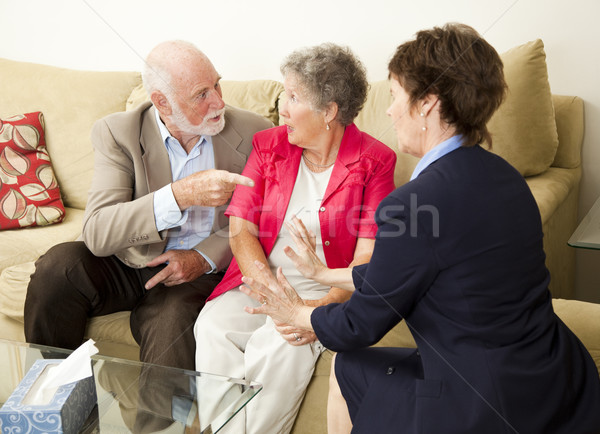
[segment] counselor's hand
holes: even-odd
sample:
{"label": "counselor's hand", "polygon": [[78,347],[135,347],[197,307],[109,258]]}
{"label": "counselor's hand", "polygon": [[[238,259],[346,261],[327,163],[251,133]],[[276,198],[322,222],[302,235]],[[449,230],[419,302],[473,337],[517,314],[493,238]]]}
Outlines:
{"label": "counselor's hand", "polygon": [[301,219],[294,216],[292,218],[292,224],[284,222],[289,231],[296,245],[296,250],[289,246],[284,247],[285,254],[290,258],[299,272],[305,277],[312,280],[319,281],[318,277],[328,270],[327,266],[320,260],[316,253],[316,235],[311,231],[307,229]]}
{"label": "counselor's hand", "polygon": [[161,282],[166,286],[173,286],[194,280],[204,274],[212,268],[200,253],[194,250],[169,250],[147,263],[147,267],[154,267],[168,262],[168,265],[146,282],[145,289],[149,290]]}
{"label": "counselor's hand", "polygon": [[210,169],[208,170],[197,172],[180,180],[173,182],[171,186],[175,198],[181,210],[184,210],[192,206],[201,206],[216,207],[228,202],[237,184],[252,187],[254,186],[254,181],[248,177],[223,170]]}
{"label": "counselor's hand", "polygon": [[245,311],[252,314],[265,314],[270,316],[274,321],[302,328],[301,324],[296,321],[301,309],[305,307],[302,299],[291,286],[283,274],[280,266],[277,270],[277,280],[272,276],[265,265],[258,261],[254,261],[258,271],[258,280],[245,275],[241,280],[245,283],[239,288],[242,292],[261,303],[260,307],[245,307]]}

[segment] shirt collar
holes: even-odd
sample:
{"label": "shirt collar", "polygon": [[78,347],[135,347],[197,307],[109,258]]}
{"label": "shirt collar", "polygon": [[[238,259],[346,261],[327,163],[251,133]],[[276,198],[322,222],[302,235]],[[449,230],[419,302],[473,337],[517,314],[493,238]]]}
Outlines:
{"label": "shirt collar", "polygon": [[423,170],[443,156],[459,148],[462,144],[463,139],[462,135],[456,135],[437,145],[426,153],[417,164],[410,179],[411,181],[417,177]]}

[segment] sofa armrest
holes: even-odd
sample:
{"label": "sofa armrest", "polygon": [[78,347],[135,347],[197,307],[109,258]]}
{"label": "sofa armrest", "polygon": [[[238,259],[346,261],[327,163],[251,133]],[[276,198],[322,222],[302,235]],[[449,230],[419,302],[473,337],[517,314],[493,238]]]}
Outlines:
{"label": "sofa armrest", "polygon": [[584,104],[582,99],[575,96],[553,95],[553,101],[555,113],[555,118],[559,144],[552,166],[564,168],[578,168],[581,164],[581,151],[584,133]]}

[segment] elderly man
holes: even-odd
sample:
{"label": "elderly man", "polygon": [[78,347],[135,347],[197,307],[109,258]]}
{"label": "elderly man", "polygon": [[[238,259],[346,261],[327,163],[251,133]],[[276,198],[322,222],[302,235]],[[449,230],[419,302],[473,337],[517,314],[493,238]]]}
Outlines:
{"label": "elderly man", "polygon": [[221,278],[232,257],[228,242],[228,223],[222,212],[237,183],[252,186],[252,181],[240,175],[251,149],[251,140],[254,133],[272,126],[270,122],[258,115],[225,105],[220,88],[220,77],[209,59],[192,44],[182,41],[170,41],[159,44],[148,56],[143,74],[143,82],[151,100],[134,110],[110,115],[96,123],[92,131],[92,140],[95,150],[95,169],[84,220],[82,240],[56,245],[38,260],[29,284],[25,307],[25,334],[28,342],[73,349],[82,343],[88,317],[131,309],[131,330],[140,347],[140,359],[146,362],[194,370],[195,343],[193,325],[206,299]]}

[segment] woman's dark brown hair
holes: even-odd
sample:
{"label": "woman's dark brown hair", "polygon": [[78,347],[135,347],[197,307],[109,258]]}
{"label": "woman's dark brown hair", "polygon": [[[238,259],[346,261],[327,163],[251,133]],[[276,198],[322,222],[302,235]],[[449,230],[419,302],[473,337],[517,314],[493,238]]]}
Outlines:
{"label": "woman's dark brown hair", "polygon": [[390,77],[398,80],[409,96],[412,107],[428,94],[436,95],[440,102],[440,115],[442,120],[455,127],[457,133],[464,136],[463,146],[472,146],[485,141],[491,148],[492,140],[486,124],[503,101],[507,89],[503,71],[503,64],[496,50],[481,37],[471,26],[451,23],[444,26],[418,32],[415,39],[399,46],[388,66]]}

